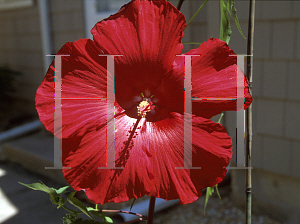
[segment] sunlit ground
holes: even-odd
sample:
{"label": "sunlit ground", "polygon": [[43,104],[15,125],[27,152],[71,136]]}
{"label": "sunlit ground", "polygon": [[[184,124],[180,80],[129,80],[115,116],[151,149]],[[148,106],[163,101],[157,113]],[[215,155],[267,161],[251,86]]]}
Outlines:
{"label": "sunlit ground", "polygon": [[[13,205],[6,196],[0,186],[0,223],[2,223],[7,220],[9,219],[18,213],[19,211],[16,206]],[[0,178],[6,175],[6,171],[5,170],[0,168]]]}

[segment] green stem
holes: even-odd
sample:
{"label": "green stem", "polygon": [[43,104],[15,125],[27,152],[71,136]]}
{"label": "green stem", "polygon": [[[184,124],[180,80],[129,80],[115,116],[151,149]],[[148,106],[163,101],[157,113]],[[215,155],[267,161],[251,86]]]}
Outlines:
{"label": "green stem", "polygon": [[195,42],[182,42],[182,44],[192,44],[201,45],[203,43]]}
{"label": "green stem", "polygon": [[201,10],[209,0],[206,0],[199,8],[197,11],[188,22],[186,27],[189,25],[196,16]]}
{"label": "green stem", "polygon": [[222,112],[217,123],[220,123],[222,118],[224,114],[224,112]]}

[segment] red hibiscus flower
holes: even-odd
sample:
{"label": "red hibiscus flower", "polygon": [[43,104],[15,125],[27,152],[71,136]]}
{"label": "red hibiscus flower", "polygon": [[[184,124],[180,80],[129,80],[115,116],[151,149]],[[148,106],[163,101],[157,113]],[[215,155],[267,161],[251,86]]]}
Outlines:
{"label": "red hibiscus flower", "polygon": [[[93,40],[83,39],[65,44],[57,54],[71,56],[62,58],[62,131],[62,160],[63,166],[72,168],[63,170],[64,177],[75,190],[85,189],[87,196],[96,203],[101,204],[108,202],[120,202],[146,195],[162,198],[167,200],[179,199],[182,204],[194,202],[202,193],[201,189],[216,185],[225,177],[226,169],[232,155],[232,143],[223,126],[209,119],[223,111],[236,110],[236,100],[204,100],[192,101],[192,166],[202,169],[175,169],[184,166],[184,117],[184,57],[176,57],[181,53],[183,46],[181,41],[186,23],[185,16],[169,3],[163,0],[134,0],[121,8],[119,12],[102,21],[98,22],[92,30]],[[201,55],[192,59],[192,97],[203,98],[213,97],[222,98],[237,98],[237,88],[244,89],[245,107],[237,109],[246,109],[252,101],[244,74],[237,68],[236,57],[230,57],[235,54],[222,40],[212,38],[186,54]],[[107,121],[107,101],[100,98],[107,98],[107,59],[104,55],[124,55],[115,58],[115,109],[114,113],[115,127],[115,166],[124,169],[98,169],[107,165],[107,127],[112,121]],[[50,67],[45,78],[37,91],[36,106],[40,119],[48,130],[54,133],[54,61]],[[245,81],[241,86],[237,86],[237,75]]]}

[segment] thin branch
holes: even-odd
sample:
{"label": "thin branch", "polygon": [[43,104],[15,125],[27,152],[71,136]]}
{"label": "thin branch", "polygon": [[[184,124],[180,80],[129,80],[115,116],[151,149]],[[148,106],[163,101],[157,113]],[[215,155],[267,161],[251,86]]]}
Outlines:
{"label": "thin branch", "polygon": [[127,211],[119,210],[100,210],[101,212],[106,213],[122,213],[134,215],[140,217],[144,219],[147,219],[147,217],[142,215],[141,214]]}
{"label": "thin branch", "polygon": [[[247,53],[248,57],[247,58],[247,77],[249,81],[250,85],[250,93],[252,96],[252,86],[253,64],[253,50],[254,28],[255,6],[255,0],[250,0],[249,16],[248,29],[248,34]],[[252,139],[252,106],[251,104],[246,112],[247,122],[246,148],[246,167],[251,167],[251,161]],[[247,168],[249,169],[246,169],[246,224],[251,224],[252,199],[252,176],[251,169]]]}

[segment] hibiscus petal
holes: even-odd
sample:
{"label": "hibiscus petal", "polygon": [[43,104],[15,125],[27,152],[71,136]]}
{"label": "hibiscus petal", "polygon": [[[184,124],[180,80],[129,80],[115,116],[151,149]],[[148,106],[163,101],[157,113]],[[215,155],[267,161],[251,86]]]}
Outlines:
{"label": "hibiscus petal", "polygon": [[[71,55],[69,56],[62,56],[62,62],[61,66],[62,76],[61,104],[62,118],[62,138],[66,138],[72,136],[81,136],[90,129],[94,129],[106,122],[107,112],[107,101],[102,99],[107,97],[107,84],[106,57],[100,57],[101,49],[95,45],[93,41],[88,39],[81,39],[72,43],[70,42],[64,45],[58,53],[58,55]],[[55,101],[54,97],[55,89],[54,70],[54,60],[48,70],[46,76],[37,91],[36,98],[36,106],[40,119],[48,130],[58,136],[61,130],[54,130],[54,121]]]}
{"label": "hibiscus petal", "polygon": [[182,115],[173,112],[169,118],[156,122],[148,122],[144,119],[141,120],[130,146],[124,151],[125,146],[128,142],[128,137],[136,120],[123,114],[116,118],[115,128],[116,166],[122,166],[122,170],[118,169],[112,170],[97,168],[106,166],[106,127],[87,133],[81,140],[63,143],[63,165],[72,169],[63,169],[65,178],[75,190],[85,189],[87,196],[96,203],[117,202],[127,201],[131,198],[141,197],[145,194],[169,200],[179,198],[182,204],[193,202],[202,194],[201,190],[209,186],[213,186],[222,180],[225,176],[227,166],[231,158],[231,139],[227,134],[225,128],[218,124],[204,118],[193,118],[193,166],[201,167],[201,169],[176,169],[176,167],[183,167],[184,163],[183,139],[184,133],[184,119]]}
{"label": "hibiscus petal", "polygon": [[134,136],[134,146],[130,145],[126,147],[130,133],[136,120],[123,114],[115,119],[115,147],[116,167],[124,167],[124,169],[98,169],[98,167],[106,167],[107,157],[106,127],[92,131],[84,135],[82,139],[77,139],[77,143],[73,140],[62,140],[62,157],[63,165],[72,169],[63,169],[64,177],[75,190],[85,189],[87,196],[96,203],[101,204],[108,202],[120,202],[129,200],[131,198],[138,198],[143,196],[153,188],[151,180],[151,165],[148,156],[145,156],[145,152],[137,146],[141,143],[141,139]]}
{"label": "hibiscus petal", "polygon": [[201,169],[176,169],[176,167],[184,167],[184,132],[184,116],[173,112],[169,118],[158,122],[149,122],[144,130],[141,134],[149,137],[149,152],[153,155],[152,164],[153,174],[154,178],[155,190],[149,193],[153,196],[170,200],[179,198],[182,204],[190,203],[194,201],[202,194],[201,190],[209,186],[212,187],[221,181],[226,176],[226,168],[230,161],[232,154],[232,142],[224,127],[205,118],[197,117],[193,117],[192,136],[193,149],[192,154],[192,163],[193,167],[201,167]]}
{"label": "hibiscus petal", "polygon": [[159,83],[171,68],[177,54],[180,54],[183,47],[181,41],[186,23],[184,15],[168,2],[161,0],[145,1],[135,0],[122,7],[119,12],[97,23],[91,31],[94,39],[97,43],[103,49],[105,53],[115,55],[124,55],[115,57],[116,64],[115,73],[116,98],[119,104],[125,109],[131,108],[135,103],[135,98],[140,97],[142,92],[146,98],[154,94]]}
{"label": "hibiscus petal", "polygon": [[[237,58],[229,55],[235,55],[225,42],[215,38],[211,38],[206,42],[202,43],[199,47],[188,52],[187,55],[201,55],[196,57],[192,57],[192,98],[210,98],[208,101],[207,99],[199,100],[193,99],[192,108],[193,114],[206,118],[210,118],[224,111],[234,111],[248,108],[252,101],[249,91],[247,79],[243,73],[236,64],[237,62]],[[174,63],[174,69],[176,76],[184,78],[184,57],[178,57]],[[243,95],[237,99],[244,102],[244,108],[239,107],[237,110],[237,100],[233,100],[229,98],[237,98],[237,88],[242,90]],[[237,84],[237,78],[242,81]],[[218,100],[215,98],[221,98]]]}

